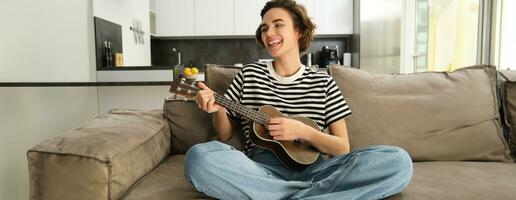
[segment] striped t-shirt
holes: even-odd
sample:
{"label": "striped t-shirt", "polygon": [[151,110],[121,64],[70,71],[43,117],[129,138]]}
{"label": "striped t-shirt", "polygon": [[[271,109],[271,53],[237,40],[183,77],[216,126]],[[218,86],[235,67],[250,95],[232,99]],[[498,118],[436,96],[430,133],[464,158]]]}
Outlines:
{"label": "striped t-shirt", "polygon": [[[274,107],[286,116],[293,115],[298,115],[307,117],[316,122],[320,129],[323,130],[333,122],[351,115],[351,111],[332,77],[322,72],[317,72],[302,65],[298,71],[293,75],[288,77],[282,77],[276,73],[271,62],[265,63],[254,63],[245,65],[236,76],[224,96],[247,107],[257,110],[264,105],[269,105]],[[241,124],[245,138],[244,152],[248,154],[255,146],[251,141],[249,137],[250,125],[247,119],[237,115],[235,112],[228,111],[228,116],[232,119]]]}

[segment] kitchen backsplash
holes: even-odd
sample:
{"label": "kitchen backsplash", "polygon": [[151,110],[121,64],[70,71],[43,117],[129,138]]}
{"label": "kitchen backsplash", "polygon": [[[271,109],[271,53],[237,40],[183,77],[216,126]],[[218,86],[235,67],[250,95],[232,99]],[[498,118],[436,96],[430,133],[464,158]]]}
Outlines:
{"label": "kitchen backsplash", "polygon": [[[242,63],[244,64],[254,62],[260,59],[269,59],[270,57],[267,53],[261,46],[257,44],[254,38],[229,38],[207,39],[181,39],[151,38],[151,65],[164,66],[176,65],[178,61],[177,56],[172,50],[174,48],[181,52],[181,59],[183,64],[187,65],[191,64],[200,67],[202,71],[205,64],[228,64],[232,65],[236,63]],[[318,64],[320,57],[319,53],[324,46],[328,46],[334,48],[338,45],[340,57],[342,57],[342,53],[346,52],[350,52],[351,37],[333,37],[317,38],[312,43],[308,51],[302,54],[302,62],[305,63],[306,58],[305,53],[313,53],[312,64]]]}

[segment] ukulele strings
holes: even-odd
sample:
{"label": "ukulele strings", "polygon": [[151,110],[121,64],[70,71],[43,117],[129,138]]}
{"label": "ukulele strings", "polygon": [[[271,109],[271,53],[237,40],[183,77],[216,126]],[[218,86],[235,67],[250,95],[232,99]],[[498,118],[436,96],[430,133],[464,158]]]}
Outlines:
{"label": "ukulele strings", "polygon": [[220,95],[215,93],[215,100],[218,104],[219,103],[230,110],[232,110],[241,115],[252,120],[257,122],[261,124],[266,124],[266,123],[269,119],[269,117],[262,113],[253,109],[244,106],[228,99]]}
{"label": "ukulele strings", "polygon": [[[214,93],[215,98],[215,102],[216,102],[229,109],[230,110],[232,110],[246,118],[250,119],[261,124],[266,124],[267,122],[270,118],[266,115],[260,112],[250,108],[244,106],[238,103],[226,98],[223,96],[216,93]],[[192,91],[193,95],[194,95],[200,91],[200,89],[199,88],[188,85],[182,85],[188,90]]]}

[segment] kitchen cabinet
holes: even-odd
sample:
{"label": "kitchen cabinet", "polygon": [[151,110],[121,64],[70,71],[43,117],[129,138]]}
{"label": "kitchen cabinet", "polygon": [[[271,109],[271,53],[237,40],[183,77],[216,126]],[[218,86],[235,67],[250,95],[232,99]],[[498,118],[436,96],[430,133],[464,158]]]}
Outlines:
{"label": "kitchen cabinet", "polygon": [[194,11],[195,13],[194,5],[195,7],[194,1],[190,0],[155,0],[156,30],[156,36],[191,36],[195,35],[195,20]]}
{"label": "kitchen cabinet", "polygon": [[[155,0],[156,24],[156,28],[157,36],[171,37],[178,36],[233,36],[238,35],[253,36],[261,20],[259,15],[262,8],[268,0]],[[297,0],[296,2],[304,5],[309,15],[317,26],[316,35],[332,35],[353,34],[353,0]]]}
{"label": "kitchen cabinet", "polygon": [[234,35],[235,31],[234,26],[234,4],[233,0],[195,0],[195,36],[213,36]]}
{"label": "kitchen cabinet", "polygon": [[260,12],[263,7],[268,0],[251,0],[253,1],[245,0],[234,0],[234,7],[235,35],[255,35],[255,32],[261,22]]}
{"label": "kitchen cabinet", "polygon": [[314,17],[313,19],[317,25],[316,34],[319,35],[347,34],[353,34],[353,0],[318,0],[314,2],[313,7]]}

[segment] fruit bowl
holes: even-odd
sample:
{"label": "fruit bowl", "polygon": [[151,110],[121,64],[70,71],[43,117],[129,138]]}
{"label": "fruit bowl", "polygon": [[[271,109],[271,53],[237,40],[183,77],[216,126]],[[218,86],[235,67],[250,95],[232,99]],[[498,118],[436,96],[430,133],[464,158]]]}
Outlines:
{"label": "fruit bowl", "polygon": [[183,69],[182,73],[182,77],[186,79],[187,82],[191,84],[192,83],[197,79],[197,77],[199,70],[195,67],[187,67]]}
{"label": "fruit bowl", "polygon": [[197,78],[197,74],[183,74],[183,77],[186,79],[191,79],[196,80]]}
{"label": "fruit bowl", "polygon": [[197,78],[197,74],[189,74],[187,75],[183,74],[183,78],[184,78],[187,84],[192,85],[194,84]]}

